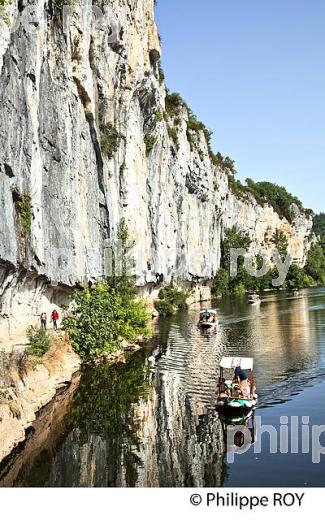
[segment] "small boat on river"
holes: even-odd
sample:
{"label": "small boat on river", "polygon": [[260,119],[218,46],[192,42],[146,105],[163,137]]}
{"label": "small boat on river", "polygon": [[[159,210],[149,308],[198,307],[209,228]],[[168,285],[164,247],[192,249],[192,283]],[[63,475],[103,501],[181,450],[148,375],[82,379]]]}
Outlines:
{"label": "small boat on river", "polygon": [[253,367],[254,367],[254,362],[252,358],[243,358],[223,357],[220,363],[220,371],[217,396],[217,407],[224,413],[231,413],[237,415],[245,414],[256,407],[258,398],[256,392]]}
{"label": "small boat on river", "polygon": [[251,305],[259,305],[261,304],[261,300],[258,294],[250,294],[248,297],[248,303]]}
{"label": "small boat on river", "polygon": [[218,324],[218,319],[216,310],[212,310],[206,309],[200,312],[200,314],[198,326],[202,329],[216,329]]}

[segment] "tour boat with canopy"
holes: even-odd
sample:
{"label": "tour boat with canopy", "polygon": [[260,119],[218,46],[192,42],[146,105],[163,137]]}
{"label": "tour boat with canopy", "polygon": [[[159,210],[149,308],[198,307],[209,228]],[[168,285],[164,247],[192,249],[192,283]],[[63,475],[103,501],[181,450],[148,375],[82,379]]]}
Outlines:
{"label": "tour boat with canopy", "polygon": [[261,302],[260,298],[258,294],[250,294],[248,297],[248,303],[251,305],[259,305]]}
{"label": "tour boat with canopy", "polygon": [[200,314],[198,326],[203,329],[214,329],[216,328],[218,323],[217,312],[218,311],[214,310],[205,309],[200,312]]}
{"label": "tour boat with canopy", "polygon": [[220,372],[217,395],[217,407],[225,412],[239,413],[248,412],[256,407],[258,397],[256,393],[254,374],[254,362],[253,358],[230,357],[223,357],[220,363]]}

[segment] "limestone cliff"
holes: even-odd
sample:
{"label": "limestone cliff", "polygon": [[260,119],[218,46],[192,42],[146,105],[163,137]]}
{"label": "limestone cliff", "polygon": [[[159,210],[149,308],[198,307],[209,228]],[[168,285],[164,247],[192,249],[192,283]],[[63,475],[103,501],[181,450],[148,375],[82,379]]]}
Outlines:
{"label": "limestone cliff", "polygon": [[260,207],[253,198],[240,199],[231,192],[227,175],[212,164],[203,131],[191,135],[187,130],[188,111],[180,108],[176,118],[164,115],[166,90],[159,68],[161,50],[155,21],[153,0],[114,0],[101,7],[103,17],[91,15],[92,2],[85,0],[82,7],[74,6],[64,24],[62,10],[54,0],[14,0],[8,10],[11,20],[10,28],[2,23],[0,37],[0,263],[1,336],[23,331],[32,318],[43,309],[66,302],[73,287],[97,278],[105,269],[105,248],[122,215],[126,218],[131,233],[137,243],[135,253],[139,286],[150,287],[167,280],[173,271],[184,280],[199,281],[210,279],[220,264],[220,243],[225,229],[234,225],[249,232],[255,245],[268,247],[268,239],[277,228],[283,229],[289,238],[291,255],[300,263],[304,262],[312,221],[299,212],[292,226],[267,205]]}

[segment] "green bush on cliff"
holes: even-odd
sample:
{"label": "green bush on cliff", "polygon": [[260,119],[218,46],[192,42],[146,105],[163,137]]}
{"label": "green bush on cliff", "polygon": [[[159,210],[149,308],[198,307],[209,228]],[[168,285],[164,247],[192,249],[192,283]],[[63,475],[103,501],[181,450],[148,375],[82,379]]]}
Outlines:
{"label": "green bush on cliff", "polygon": [[309,213],[308,210],[304,210],[302,203],[299,198],[294,196],[283,187],[270,182],[259,182],[255,183],[251,178],[246,179],[246,185],[245,190],[253,194],[259,204],[269,203],[280,216],[286,218],[290,223],[293,221],[295,214],[292,209],[293,204],[297,206],[300,211]]}
{"label": "green bush on cliff", "polygon": [[160,315],[165,316],[172,315],[176,310],[181,309],[187,308],[187,300],[192,292],[180,288],[175,285],[173,279],[170,284],[165,286],[160,290],[158,295],[159,299],[154,304],[155,308]]}
{"label": "green bush on cliff", "polygon": [[3,20],[8,27],[10,24],[10,19],[8,13],[5,8],[5,7],[10,5],[12,4],[12,0],[0,0],[0,21]]}
{"label": "green bush on cliff", "polygon": [[40,329],[30,326],[27,331],[27,337],[30,345],[27,349],[26,353],[34,356],[41,357],[49,350],[50,344],[50,339],[45,329]]}
{"label": "green bush on cliff", "polygon": [[110,159],[114,156],[113,155],[117,150],[120,142],[121,136],[119,133],[111,123],[100,123],[100,127],[101,149],[102,153]]}
{"label": "green bush on cliff", "polygon": [[145,144],[146,152],[146,156],[149,157],[149,156],[153,150],[154,147],[157,141],[157,137],[153,135],[152,135],[145,137]]}
{"label": "green bush on cliff", "polygon": [[223,295],[228,293],[229,289],[229,275],[226,269],[222,268],[220,268],[217,272],[214,279],[212,287],[212,292],[218,296]]}
{"label": "green bush on cliff", "polygon": [[15,202],[16,213],[17,213],[21,227],[22,233],[26,238],[30,234],[32,217],[31,198],[29,195],[24,195],[21,199],[17,199]]}
{"label": "green bush on cliff", "polygon": [[74,293],[73,302],[74,307],[72,313],[63,321],[63,327],[68,333],[71,344],[75,351],[83,358],[101,357],[119,349],[122,341],[136,341],[139,336],[149,337],[150,332],[147,326],[149,317],[144,302],[132,300],[123,302],[123,296],[107,283],[99,281],[90,289],[79,290]]}
{"label": "green bush on cliff", "polygon": [[75,351],[83,358],[92,358],[101,357],[119,349],[123,341],[134,342],[140,337],[149,338],[151,333],[148,323],[150,317],[144,302],[136,299],[135,278],[128,273],[130,265],[128,255],[134,243],[129,241],[127,225],[122,218],[117,231],[117,242],[119,249],[112,247],[111,256],[111,275],[105,280],[98,280],[93,287],[75,291],[72,303],[72,310],[67,318],[63,322],[63,328],[68,332],[70,341]]}

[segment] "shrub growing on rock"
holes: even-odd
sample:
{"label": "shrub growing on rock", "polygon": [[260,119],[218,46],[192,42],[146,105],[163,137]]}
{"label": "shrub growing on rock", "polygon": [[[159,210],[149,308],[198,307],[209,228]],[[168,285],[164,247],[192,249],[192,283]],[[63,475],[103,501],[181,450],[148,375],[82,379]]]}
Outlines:
{"label": "shrub growing on rock", "polygon": [[187,300],[190,296],[191,292],[187,290],[183,290],[176,286],[173,281],[168,285],[167,285],[161,289],[158,296],[160,298],[154,304],[155,308],[160,315],[164,316],[171,315],[178,309],[182,309],[187,308]]}
{"label": "shrub growing on rock", "polygon": [[50,344],[50,339],[48,334],[46,330],[37,328],[31,326],[27,331],[27,337],[29,341],[30,345],[27,349],[27,353],[34,356],[41,357],[49,350]]}
{"label": "shrub growing on rock", "polygon": [[105,356],[114,351],[119,350],[123,341],[134,342],[140,337],[147,338],[152,334],[148,324],[150,317],[144,302],[136,299],[136,293],[135,278],[129,274],[130,261],[129,252],[134,243],[129,240],[127,226],[123,218],[118,225],[117,237],[121,255],[119,259],[115,250],[111,251],[112,256],[111,275],[104,281],[100,280],[91,288],[74,291],[72,310],[70,314],[63,322],[63,328],[68,332],[71,344],[75,351],[83,358],[96,358]]}

